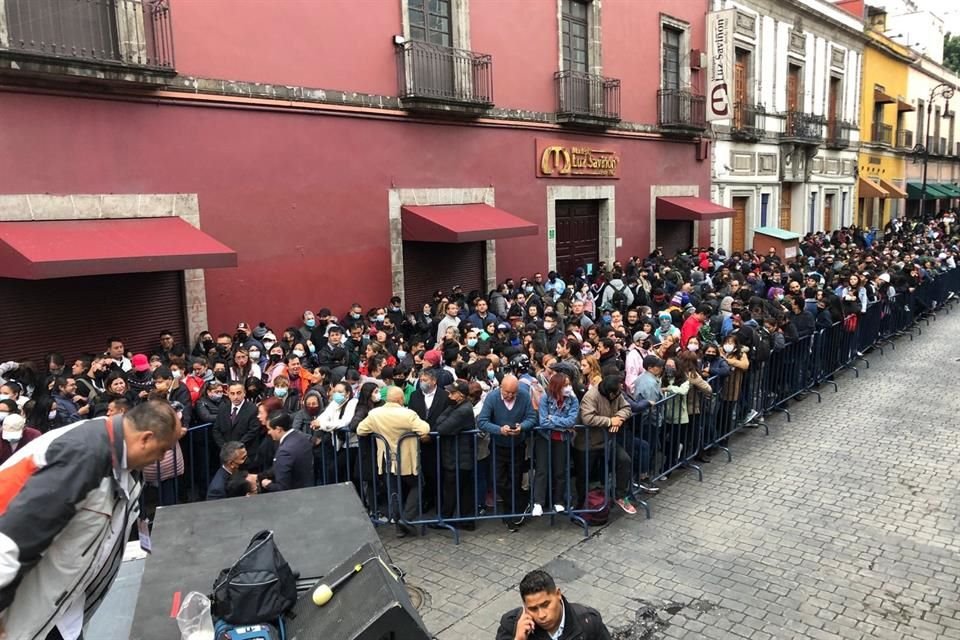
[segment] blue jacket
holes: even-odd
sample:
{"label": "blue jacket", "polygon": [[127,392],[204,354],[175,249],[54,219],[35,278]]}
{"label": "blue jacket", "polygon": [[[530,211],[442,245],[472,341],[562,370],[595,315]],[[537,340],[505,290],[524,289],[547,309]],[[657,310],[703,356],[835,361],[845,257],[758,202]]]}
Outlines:
{"label": "blue jacket", "polygon": [[483,331],[486,324],[490,322],[499,323],[500,319],[497,315],[490,310],[488,310],[485,320],[480,318],[479,314],[475,312],[466,319],[473,327]]}
{"label": "blue jacket", "polygon": [[[537,425],[538,417],[533,407],[529,391],[521,384],[518,389],[513,408],[508,411],[501,397],[501,393],[499,388],[492,391],[485,397],[477,422],[479,428],[492,435],[492,440],[496,446],[507,447],[513,447],[522,442],[530,431]],[[504,425],[513,425],[519,423],[521,427],[522,435],[517,437],[504,436],[500,434],[500,428]]]}
{"label": "blue jacket", "polygon": [[222,499],[226,497],[226,483],[230,476],[229,472],[221,465],[214,475],[208,488],[206,499],[208,500]]}
{"label": "blue jacket", "polygon": [[542,429],[536,432],[542,437],[549,438],[554,430],[562,430],[563,440],[572,440],[574,433],[571,428],[576,425],[579,412],[579,401],[573,394],[566,396],[562,407],[558,407],[556,400],[551,396],[546,394],[541,397],[539,408],[539,424]]}

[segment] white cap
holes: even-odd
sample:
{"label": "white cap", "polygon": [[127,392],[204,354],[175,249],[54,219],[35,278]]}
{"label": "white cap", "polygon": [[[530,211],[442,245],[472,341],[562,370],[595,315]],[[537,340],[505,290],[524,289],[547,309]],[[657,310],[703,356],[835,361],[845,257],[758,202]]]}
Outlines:
{"label": "white cap", "polygon": [[25,424],[25,419],[20,414],[10,414],[4,418],[2,426],[2,438],[6,441],[17,441],[21,439]]}

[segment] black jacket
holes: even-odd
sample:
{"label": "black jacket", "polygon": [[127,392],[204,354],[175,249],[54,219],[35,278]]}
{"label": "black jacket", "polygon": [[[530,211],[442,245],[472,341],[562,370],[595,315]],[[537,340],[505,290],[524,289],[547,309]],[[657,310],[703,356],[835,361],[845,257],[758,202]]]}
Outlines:
{"label": "black jacket", "polygon": [[409,401],[408,408],[416,412],[421,419],[425,421],[430,425],[431,431],[435,431],[436,421],[449,404],[447,393],[443,387],[439,383],[432,404],[428,413],[423,392],[418,388],[411,396]]}
{"label": "black jacket", "polygon": [[273,467],[273,482],[268,485],[266,490],[271,492],[303,488],[313,484],[313,449],[311,439],[300,431],[290,430],[276,450]]}
{"label": "black jacket", "polygon": [[[449,404],[437,418],[434,429],[440,436],[441,463],[444,469],[451,471],[471,471],[473,467],[474,435],[464,435],[464,433],[477,429],[471,403],[466,400],[457,405]],[[459,458],[459,467],[457,462]]]}
{"label": "black jacket", "polygon": [[[598,611],[590,607],[575,603],[571,603],[564,598],[565,615],[564,630],[559,640],[611,640],[611,636],[606,628]],[[516,624],[522,612],[522,608],[517,608],[503,615],[495,640],[514,640]],[[532,634],[528,636],[528,640],[549,640],[549,634],[538,626]]]}
{"label": "black jacket", "polygon": [[257,407],[251,401],[243,401],[235,421],[231,421],[232,404],[228,401],[222,401],[212,432],[212,436],[218,451],[226,441],[240,441],[250,453],[256,451],[261,440],[263,430],[257,416]]}

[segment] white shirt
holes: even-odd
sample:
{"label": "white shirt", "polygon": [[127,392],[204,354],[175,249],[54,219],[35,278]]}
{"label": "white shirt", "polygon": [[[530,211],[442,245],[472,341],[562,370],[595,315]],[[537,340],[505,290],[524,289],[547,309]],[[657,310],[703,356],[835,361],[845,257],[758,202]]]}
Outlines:
{"label": "white shirt", "polygon": [[436,387],[434,387],[433,391],[428,394],[425,392],[423,392],[426,410],[428,413],[430,410],[435,397],[436,391]]}
{"label": "white shirt", "polygon": [[562,607],[562,614],[560,623],[557,629],[553,634],[549,634],[551,640],[559,640],[563,633],[565,625],[565,607]]}

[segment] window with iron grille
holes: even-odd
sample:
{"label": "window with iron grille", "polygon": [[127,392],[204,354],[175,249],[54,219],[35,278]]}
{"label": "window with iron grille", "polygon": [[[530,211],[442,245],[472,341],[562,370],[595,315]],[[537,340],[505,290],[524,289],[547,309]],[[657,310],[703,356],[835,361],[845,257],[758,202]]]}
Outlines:
{"label": "window with iron grille", "polygon": [[680,55],[683,32],[677,29],[668,26],[664,26],[662,36],[662,81],[664,90],[678,90],[681,84],[680,79]]}
{"label": "window with iron grille", "polygon": [[588,16],[589,4],[576,0],[563,0],[561,20],[562,26],[562,49],[563,69],[569,71],[587,72],[588,68],[589,25]]}
{"label": "window with iron grille", "polygon": [[408,0],[408,9],[411,39],[446,47],[452,47],[451,0]]}

